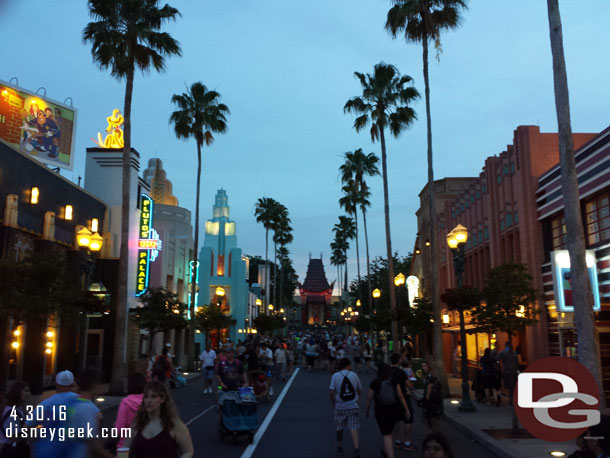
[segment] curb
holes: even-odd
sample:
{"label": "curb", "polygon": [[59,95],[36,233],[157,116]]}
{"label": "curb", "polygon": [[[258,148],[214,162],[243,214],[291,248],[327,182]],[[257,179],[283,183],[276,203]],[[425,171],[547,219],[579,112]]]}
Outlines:
{"label": "curb", "polygon": [[[504,449],[494,442],[495,441],[484,433],[468,428],[457,420],[445,414],[441,417],[457,429],[499,457],[504,458],[514,458],[515,455],[509,453]],[[417,400],[421,399],[421,394],[413,390],[412,395]]]}

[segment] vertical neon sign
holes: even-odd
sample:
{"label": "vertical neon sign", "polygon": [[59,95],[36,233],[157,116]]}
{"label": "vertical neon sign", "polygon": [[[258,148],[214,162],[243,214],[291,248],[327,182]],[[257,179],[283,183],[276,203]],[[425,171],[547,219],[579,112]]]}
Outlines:
{"label": "vertical neon sign", "polygon": [[[147,248],[143,248],[141,243],[138,250],[137,265],[136,296],[140,296],[145,293],[148,288],[149,280],[149,265],[151,261],[151,250]],[[147,194],[141,194],[140,199],[140,208],[141,212],[140,216],[139,235],[139,239],[148,239],[152,228],[153,204],[153,200]]]}
{"label": "vertical neon sign", "polygon": [[[191,309],[196,316],[198,309],[198,290],[199,272],[199,268],[197,268],[197,273],[195,281],[196,285],[196,290],[194,302],[194,309],[191,303],[191,285],[189,285],[188,296],[188,306],[187,317],[190,321],[191,317]],[[192,283],[193,279],[194,261],[190,261],[189,264],[190,268],[189,277]],[[197,262],[197,267],[199,267],[199,262]]]}

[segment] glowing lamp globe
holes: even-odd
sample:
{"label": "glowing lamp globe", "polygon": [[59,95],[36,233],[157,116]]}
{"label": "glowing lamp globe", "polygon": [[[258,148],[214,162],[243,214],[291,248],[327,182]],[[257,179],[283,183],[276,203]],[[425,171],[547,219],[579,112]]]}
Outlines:
{"label": "glowing lamp globe", "polygon": [[373,290],[372,294],[373,298],[378,299],[381,295],[381,291],[377,288]]}
{"label": "glowing lamp globe", "polygon": [[396,287],[401,286],[405,284],[405,282],[406,278],[404,274],[400,273],[397,276],[396,274],[394,281]]}
{"label": "glowing lamp globe", "polygon": [[98,252],[101,250],[103,243],[103,238],[96,232],[91,236],[89,245],[89,249],[94,252]]}
{"label": "glowing lamp globe", "polygon": [[221,297],[225,296],[225,292],[224,288],[223,288],[219,286],[219,287],[216,288],[215,292],[217,296]]}
{"label": "glowing lamp globe", "polygon": [[77,242],[78,246],[82,248],[84,247],[88,247],[91,241],[92,234],[91,233],[86,227],[82,227],[76,234]]}

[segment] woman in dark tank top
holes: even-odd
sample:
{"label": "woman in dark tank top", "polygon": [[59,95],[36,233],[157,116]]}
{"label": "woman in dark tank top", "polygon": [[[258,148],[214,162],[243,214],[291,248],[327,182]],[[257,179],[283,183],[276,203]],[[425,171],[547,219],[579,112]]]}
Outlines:
{"label": "woman in dark tank top", "polygon": [[129,456],[136,458],[192,458],[194,452],[190,433],[188,429],[178,416],[172,399],[164,384],[157,382],[152,382],[145,387],[142,403],[139,408],[132,426],[132,440],[125,443],[130,449]]}

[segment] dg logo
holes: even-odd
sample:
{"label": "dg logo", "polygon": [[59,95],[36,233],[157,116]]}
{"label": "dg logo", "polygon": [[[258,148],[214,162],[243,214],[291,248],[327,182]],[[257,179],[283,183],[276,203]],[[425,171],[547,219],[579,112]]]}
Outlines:
{"label": "dg logo", "polygon": [[523,373],[519,374],[514,396],[514,407],[519,420],[526,430],[539,439],[555,442],[567,441],[573,439],[600,422],[599,399],[599,390],[594,377],[584,366],[571,358],[559,357],[548,357],[537,361],[530,365]]}

